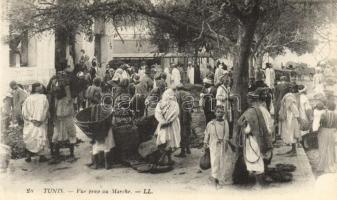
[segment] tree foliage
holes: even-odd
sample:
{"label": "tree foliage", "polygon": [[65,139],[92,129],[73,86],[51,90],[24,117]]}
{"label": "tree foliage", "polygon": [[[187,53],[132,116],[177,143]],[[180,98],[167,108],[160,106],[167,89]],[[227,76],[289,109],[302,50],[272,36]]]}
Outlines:
{"label": "tree foliage", "polygon": [[149,18],[152,25],[162,36],[153,39],[167,45],[173,42],[182,49],[190,46],[199,47],[205,47],[219,55],[229,53],[235,56],[234,69],[234,86],[233,91],[238,93],[241,97],[243,109],[246,105],[245,96],[247,92],[249,60],[252,54],[259,53],[268,53],[275,56],[283,53],[287,48],[299,54],[312,51],[316,43],[313,39],[313,31],[322,24],[328,22],[331,16],[322,14],[334,7],[336,3],[311,5],[309,12],[304,12],[307,7],[289,0],[166,0],[66,0],[44,0],[44,5],[33,0],[24,0],[10,12],[10,19],[14,26],[10,29],[20,32],[40,33],[45,31],[62,30],[67,33],[82,32],[92,35],[92,26],[96,18],[112,22],[118,34],[118,27],[125,26],[140,19]]}

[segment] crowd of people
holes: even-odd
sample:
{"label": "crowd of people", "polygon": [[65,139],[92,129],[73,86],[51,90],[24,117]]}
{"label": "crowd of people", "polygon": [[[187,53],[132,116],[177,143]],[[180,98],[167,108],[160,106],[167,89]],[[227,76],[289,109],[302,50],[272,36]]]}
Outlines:
{"label": "crowd of people", "polygon": [[[183,158],[191,153],[190,146],[192,113],[194,108],[194,97],[186,88],[181,78],[186,75],[188,82],[192,84],[201,77],[195,76],[193,64],[188,62],[186,74],[182,73],[179,65],[172,63],[169,68],[161,69],[155,66],[150,66],[144,63],[138,68],[123,64],[116,66],[108,66],[104,71],[94,58],[91,63],[83,50],[83,54],[73,69],[66,64],[58,65],[56,75],[51,78],[46,88],[40,83],[33,84],[29,95],[15,80],[10,83],[11,93],[7,94],[8,110],[11,106],[14,116],[14,121],[23,126],[23,137],[27,152],[26,162],[30,162],[32,156],[38,155],[41,162],[46,161],[45,150],[49,147],[52,157],[49,164],[55,164],[61,162],[60,153],[60,148],[69,148],[70,155],[67,159],[75,162],[74,146],[77,142],[74,115],[81,110],[103,104],[111,104],[114,111],[114,124],[126,124],[131,122],[135,119],[140,121],[146,118],[152,120],[156,126],[151,134],[160,155],[153,163],[160,165],[174,165],[173,152],[180,148],[180,153],[175,156]],[[318,170],[324,172],[335,172],[336,157],[334,139],[336,132],[337,116],[334,111],[336,106],[330,95],[323,93],[317,97],[317,103],[313,106],[309,101],[306,95],[306,87],[295,82],[283,76],[277,82],[272,65],[268,63],[265,70],[256,72],[256,76],[249,86],[249,92],[247,96],[249,106],[241,115],[235,119],[234,110],[237,99],[231,90],[233,79],[230,69],[223,63],[218,62],[214,68],[210,66],[203,81],[203,87],[200,95],[199,106],[203,109],[205,120],[204,150],[209,149],[211,168],[211,181],[216,185],[221,186],[233,183],[233,172],[238,159],[244,160],[247,171],[254,176],[259,184],[265,184],[268,179],[265,175],[266,168],[271,162],[273,155],[273,144],[279,139],[291,146],[290,150],[283,154],[295,157],[297,146],[302,137],[310,132],[317,132],[318,136],[320,160]],[[110,169],[109,155],[116,146],[113,129],[109,129],[109,133],[104,138],[92,139],[92,162],[88,165],[95,169],[100,167],[100,153],[104,152],[104,167]],[[318,82],[319,76],[313,79],[317,87]]]}

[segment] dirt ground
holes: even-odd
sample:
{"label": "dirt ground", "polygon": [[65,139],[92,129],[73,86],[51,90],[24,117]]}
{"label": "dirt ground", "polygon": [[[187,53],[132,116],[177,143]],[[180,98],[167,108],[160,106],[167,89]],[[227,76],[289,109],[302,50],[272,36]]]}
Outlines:
{"label": "dirt ground", "polygon": [[[266,188],[261,193],[261,188],[253,187],[226,186],[220,189],[216,189],[208,180],[210,174],[210,170],[203,171],[199,169],[199,160],[202,154],[200,147],[204,128],[204,121],[202,113],[195,111],[193,115],[192,129],[194,130],[192,154],[185,158],[173,158],[176,162],[174,170],[166,173],[158,174],[147,174],[139,173],[132,169],[118,165],[109,170],[102,169],[92,170],[84,165],[90,161],[90,148],[89,139],[78,129],[78,138],[84,141],[75,150],[75,155],[79,158],[76,162],[70,163],[65,161],[57,165],[49,165],[46,163],[37,163],[34,159],[31,163],[27,163],[22,159],[12,160],[9,168],[6,173],[0,174],[1,185],[0,190],[0,200],[2,195],[10,193],[12,199],[46,199],[66,196],[74,199],[91,199],[95,198],[104,199],[137,199],[141,198],[154,199],[158,199],[163,196],[170,197],[174,195],[175,199],[181,199],[187,197],[195,199],[202,199],[207,198],[211,194],[219,198],[223,199],[224,197],[244,199],[269,197],[295,199],[303,198],[303,195],[310,195],[322,199],[326,195],[332,192],[336,192],[332,183],[337,183],[337,178],[336,174],[323,176],[318,179],[316,184],[309,182],[308,183],[276,184],[270,187]],[[56,190],[51,194],[46,188],[62,189],[61,193],[54,194]],[[109,194],[102,194],[107,191]],[[318,182],[320,187],[316,187]]]}

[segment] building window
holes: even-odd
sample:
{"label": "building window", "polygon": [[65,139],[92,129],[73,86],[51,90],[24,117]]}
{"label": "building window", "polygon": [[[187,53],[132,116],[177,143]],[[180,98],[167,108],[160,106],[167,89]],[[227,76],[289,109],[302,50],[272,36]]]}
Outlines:
{"label": "building window", "polygon": [[9,55],[10,59],[10,67],[23,67],[28,66],[28,43],[29,45],[28,33],[26,32],[20,35],[11,35],[11,39],[9,43],[10,50]]}

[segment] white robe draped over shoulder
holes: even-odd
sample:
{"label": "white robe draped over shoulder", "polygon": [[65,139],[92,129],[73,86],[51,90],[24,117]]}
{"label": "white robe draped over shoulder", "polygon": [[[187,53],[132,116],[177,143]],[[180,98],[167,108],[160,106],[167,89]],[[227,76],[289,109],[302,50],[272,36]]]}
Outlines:
{"label": "white robe draped over shoulder", "polygon": [[[27,98],[23,104],[22,114],[24,118],[23,139],[27,150],[34,153],[38,153],[42,152],[47,145],[47,121],[49,104],[46,96],[42,94],[32,94]],[[32,121],[38,121],[43,123],[39,126],[35,126]]]}
{"label": "white robe draped over shoulder", "polygon": [[[158,122],[159,122],[156,130],[155,135],[157,135],[157,140],[156,142],[157,146],[164,144],[166,144],[168,148],[179,148],[180,146],[181,137],[180,132],[181,129],[179,119],[179,107],[178,103],[174,100],[164,100],[166,101],[161,100],[157,105],[155,111],[155,117]],[[164,124],[168,124],[167,126],[163,127],[161,126]]]}

